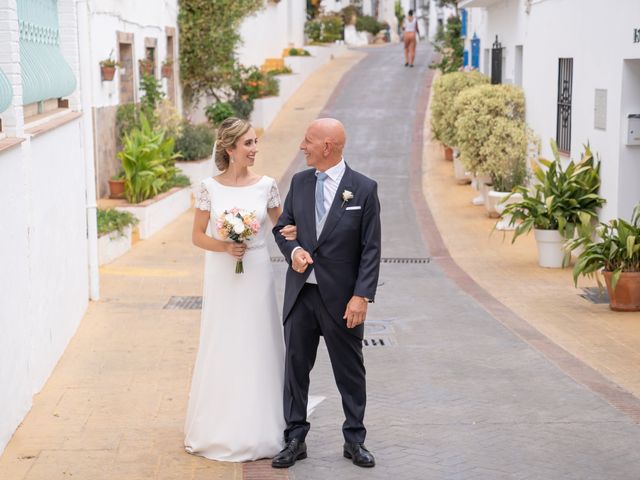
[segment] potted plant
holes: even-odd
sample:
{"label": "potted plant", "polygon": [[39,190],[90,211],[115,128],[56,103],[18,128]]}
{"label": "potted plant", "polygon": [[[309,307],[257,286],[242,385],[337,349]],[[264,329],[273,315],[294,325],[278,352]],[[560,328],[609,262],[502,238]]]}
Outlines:
{"label": "potted plant", "polygon": [[176,176],[177,170],[175,166],[174,139],[165,137],[165,130],[154,129],[144,114],[140,114],[140,128],[135,128],[124,137],[122,150],[118,154],[123,166],[125,178],[124,184],[125,188],[125,197],[129,203],[138,203],[155,196],[163,191],[168,181]]}
{"label": "potted plant", "polygon": [[139,66],[141,75],[153,75],[154,73],[155,67],[155,63],[150,59],[146,58],[144,59],[140,59],[139,62]]}
{"label": "potted plant", "polygon": [[552,140],[551,145],[555,161],[540,159],[539,161],[546,169],[541,168],[536,162],[532,167],[537,182],[531,190],[523,186],[517,187],[513,191],[522,194],[522,200],[507,205],[503,213],[512,216],[510,224],[514,225],[519,222],[515,229],[512,241],[534,229],[538,250],[540,267],[561,268],[565,266],[569,256],[563,244],[568,240],[573,239],[576,234],[582,237],[587,237],[591,235],[598,217],[597,211],[606,201],[597,194],[600,186],[599,163],[594,157],[588,145],[579,163],[570,161],[566,169],[562,168],[556,143]]}
{"label": "potted plant", "polygon": [[131,248],[132,238],[132,227],[138,223],[138,219],[130,213],[113,209],[97,209],[97,216],[99,264],[102,265],[111,261],[123,254]]}
{"label": "potted plant", "polygon": [[492,148],[488,149],[484,147],[490,140],[501,119],[524,125],[525,121],[525,102],[524,93],[521,88],[510,85],[498,85],[480,84],[465,89],[458,95],[453,104],[455,140],[460,151],[460,160],[465,170],[471,172],[475,177],[476,188],[481,193],[481,197],[474,199],[473,204],[480,205],[487,203],[487,198],[490,188],[486,185],[491,182],[490,172],[487,165],[496,149]]}
{"label": "potted plant", "polygon": [[102,81],[112,81],[115,75],[116,68],[120,66],[118,62],[112,58],[113,50],[110,55],[107,59],[100,61],[99,63],[101,70],[101,75]]}
{"label": "potted plant", "polygon": [[173,61],[171,58],[167,58],[162,64],[161,70],[161,74],[163,78],[170,78],[173,72]]}
{"label": "potted plant", "polygon": [[[494,128],[487,140],[481,147],[482,154],[487,157],[486,168],[489,173],[491,185],[485,205],[489,216],[500,216],[505,206],[505,201],[513,203],[522,199],[520,194],[511,194],[515,187],[524,185],[528,175],[526,163],[527,153],[532,133],[523,122],[504,118],[497,118],[494,124]],[[496,223],[496,229],[501,230],[511,229],[509,216]]]}
{"label": "potted plant", "polygon": [[583,247],[582,251],[576,260],[573,271],[574,282],[577,287],[578,276],[594,276],[602,289],[598,273],[602,273],[605,279],[610,301],[610,309],[618,311],[640,311],[640,203],[635,206],[630,223],[619,218],[606,223],[601,223],[597,229],[597,237],[595,241],[588,238],[579,238],[571,242],[570,248]]}
{"label": "potted plant", "polygon": [[489,81],[487,77],[477,72],[454,72],[440,76],[434,83],[434,91],[431,106],[431,117],[432,129],[437,139],[442,142],[444,150],[445,159],[450,161],[454,160],[453,147],[458,145],[456,134],[456,120],[460,112],[454,110],[454,101],[459,94],[466,89],[476,85],[485,84]]}
{"label": "potted plant", "polygon": [[125,187],[124,186],[124,172],[122,171],[117,174],[111,177],[108,182],[109,184],[109,189],[110,193],[109,197],[113,199],[120,199],[124,198]]}

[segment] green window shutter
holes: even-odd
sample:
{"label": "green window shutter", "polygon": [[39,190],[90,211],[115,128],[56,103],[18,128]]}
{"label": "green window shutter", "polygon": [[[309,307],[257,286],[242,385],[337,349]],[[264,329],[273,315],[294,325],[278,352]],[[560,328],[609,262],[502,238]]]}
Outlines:
{"label": "green window shutter", "polygon": [[28,104],[48,99],[68,96],[76,89],[76,80],[70,67],[66,62],[60,49],[59,40],[59,30],[57,6],[57,0],[18,0],[17,5],[20,33],[19,45],[20,49],[20,60],[22,72],[23,104]]}
{"label": "green window shutter", "polygon": [[4,73],[0,69],[0,113],[6,110],[11,104],[12,97],[13,93],[11,85],[8,80]]}

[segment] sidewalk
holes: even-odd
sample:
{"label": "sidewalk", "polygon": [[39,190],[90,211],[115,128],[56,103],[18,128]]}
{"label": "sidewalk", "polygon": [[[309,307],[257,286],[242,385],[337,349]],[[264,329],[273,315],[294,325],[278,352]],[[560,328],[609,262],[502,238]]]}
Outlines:
{"label": "sidewalk", "polygon": [[425,147],[423,165],[423,191],[445,245],[454,261],[486,291],[551,340],[635,396],[640,397],[640,313],[623,313],[611,311],[608,304],[594,304],[580,296],[583,287],[597,287],[595,280],[579,278],[579,288],[574,287],[571,267],[563,269],[547,269],[538,266],[535,240],[533,234],[520,238],[512,245],[512,232],[491,232],[496,220],[488,218],[484,206],[473,206],[470,200],[478,194],[469,186],[458,185],[453,176],[453,164],[444,160],[441,145],[431,135],[429,120],[424,129]]}
{"label": "sidewalk", "polygon": [[[182,432],[192,368],[197,350],[200,310],[163,310],[171,296],[200,296],[203,271],[203,253],[191,244],[192,210],[148,240],[136,243],[129,253],[101,269],[101,300],[91,304],[80,327],[42,391],[35,396],[33,408],[16,432],[0,459],[0,480],[98,480],[201,479],[286,478],[286,472],[273,471],[268,463],[240,464],[213,462],[184,453]],[[365,54],[350,51],[316,71],[288,102],[261,141],[257,171],[280,179],[295,156],[308,123],[318,116],[342,77]]]}

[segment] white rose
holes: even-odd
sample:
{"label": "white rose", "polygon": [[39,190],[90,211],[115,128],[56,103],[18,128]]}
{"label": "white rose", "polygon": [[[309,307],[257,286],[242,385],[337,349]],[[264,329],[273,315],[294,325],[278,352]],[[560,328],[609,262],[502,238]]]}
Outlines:
{"label": "white rose", "polygon": [[233,229],[235,233],[239,235],[243,233],[245,229],[244,225],[242,222],[238,222],[233,225]]}
{"label": "white rose", "polygon": [[237,219],[234,215],[229,213],[225,217],[225,221],[230,223],[233,225],[234,223]]}

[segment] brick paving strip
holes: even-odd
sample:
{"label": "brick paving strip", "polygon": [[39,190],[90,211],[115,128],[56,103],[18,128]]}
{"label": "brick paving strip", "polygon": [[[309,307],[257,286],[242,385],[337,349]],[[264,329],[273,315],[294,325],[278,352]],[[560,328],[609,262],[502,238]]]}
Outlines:
{"label": "brick paving strip", "polygon": [[599,395],[616,408],[627,415],[635,422],[640,424],[640,399],[610,380],[594,369],[555,343],[491,295],[483,288],[465,271],[461,268],[451,256],[441,235],[425,197],[423,189],[423,157],[425,153],[425,130],[430,141],[438,142],[430,138],[430,120],[426,115],[429,102],[431,84],[434,77],[433,72],[428,78],[420,98],[415,120],[411,161],[411,196],[424,239],[428,245],[434,259],[448,276],[455,281],[457,285],[470,295],[492,315],[510,330],[543,354],[561,370],[575,380]]}

